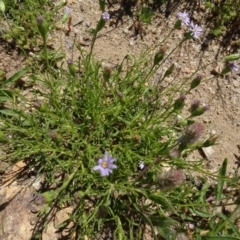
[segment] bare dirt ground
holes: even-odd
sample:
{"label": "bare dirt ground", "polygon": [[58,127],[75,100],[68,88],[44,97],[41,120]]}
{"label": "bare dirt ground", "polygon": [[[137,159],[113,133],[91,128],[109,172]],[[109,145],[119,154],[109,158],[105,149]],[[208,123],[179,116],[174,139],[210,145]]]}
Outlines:
{"label": "bare dirt ground", "polygon": [[[229,159],[228,174],[233,174],[236,170],[237,166],[234,154],[238,154],[238,150],[237,145],[240,144],[240,137],[239,133],[240,125],[240,108],[239,104],[240,98],[240,76],[239,72],[232,72],[223,77],[214,78],[210,72],[217,67],[221,67],[225,56],[233,51],[230,43],[226,46],[226,39],[221,38],[217,39],[213,39],[209,37],[210,27],[206,21],[207,11],[204,4],[198,5],[193,0],[188,3],[184,1],[168,8],[164,7],[157,9],[151,25],[143,24],[139,26],[137,21],[131,15],[127,8],[112,0],[106,9],[111,14],[111,19],[100,33],[95,46],[94,51],[95,56],[105,64],[112,66],[121,62],[124,57],[128,54],[133,54],[136,58],[140,55],[141,51],[145,50],[158,44],[166,36],[173,26],[177,18],[177,11],[187,11],[195,22],[202,26],[204,32],[199,40],[191,40],[186,43],[180,48],[176,52],[162,68],[165,68],[174,62],[175,66],[175,75],[165,80],[168,81],[180,81],[189,76],[197,69],[217,60],[215,64],[203,68],[199,73],[204,76],[202,84],[187,97],[189,103],[194,99],[198,99],[204,104],[210,106],[210,110],[198,119],[204,123],[208,130],[208,134],[213,133],[219,136],[216,146],[212,148],[213,152],[209,157],[207,166],[213,171],[217,170],[225,158]],[[98,2],[93,0],[69,0],[67,6],[72,9],[72,24],[70,33],[66,35],[67,26],[59,27],[49,39],[50,42],[57,50],[60,46],[66,55],[66,59],[71,58],[77,60],[79,56],[75,44],[80,45],[84,50],[88,50],[90,46],[91,36],[89,30],[95,27],[101,15]],[[2,41],[0,41],[0,69],[4,70],[8,77],[24,65],[25,58],[17,52],[18,51]],[[177,30],[168,38],[167,43],[170,52],[182,39],[183,35],[183,30]],[[10,238],[0,232],[0,236],[5,237],[0,239],[28,239],[25,232],[24,238]],[[52,236],[45,239],[58,239]],[[59,14],[59,22],[63,12]],[[164,70],[159,69],[159,74]],[[197,153],[193,158],[199,156]],[[196,4],[189,5],[190,2]],[[240,36],[236,34],[235,38]],[[59,1],[55,1],[57,5]]]}

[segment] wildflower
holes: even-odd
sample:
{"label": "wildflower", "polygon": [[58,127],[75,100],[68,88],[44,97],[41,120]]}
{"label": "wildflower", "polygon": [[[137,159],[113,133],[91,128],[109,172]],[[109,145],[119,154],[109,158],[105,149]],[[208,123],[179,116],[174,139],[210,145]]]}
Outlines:
{"label": "wildflower", "polygon": [[182,171],[180,170],[175,169],[171,169],[171,170],[159,173],[158,175],[157,173],[157,183],[158,183],[160,187],[165,188],[171,188],[176,187],[184,182],[185,178],[185,177]]}
{"label": "wildflower", "polygon": [[107,12],[103,12],[102,14],[102,18],[105,22],[106,21],[110,19],[110,14]]}
{"label": "wildflower", "polygon": [[72,10],[71,8],[65,7],[65,13],[69,15],[71,14]]}
{"label": "wildflower", "polygon": [[98,165],[96,165],[93,169],[93,170],[97,170],[101,172],[100,173],[102,177],[107,176],[111,173],[112,173],[112,169],[116,169],[118,167],[112,162],[114,162],[118,159],[114,158],[112,158],[112,156],[107,153],[109,152],[105,152],[104,157],[103,159],[99,159],[98,161]]}
{"label": "wildflower", "polygon": [[201,138],[205,131],[205,130],[204,126],[200,123],[193,123],[192,125],[188,126],[183,134],[178,140],[179,143],[184,147],[189,144],[195,143],[197,141]]}
{"label": "wildflower", "polygon": [[140,161],[139,165],[138,166],[140,170],[143,170],[145,166],[145,165],[144,161]]}
{"label": "wildflower", "polygon": [[181,22],[182,27],[184,25],[188,26],[190,22],[190,19],[188,13],[184,12],[178,12],[177,16],[178,14],[178,18]]}
{"label": "wildflower", "polygon": [[190,23],[190,27],[191,35],[195,38],[199,38],[202,33],[202,27],[198,26],[200,25],[195,24],[192,22]]}
{"label": "wildflower", "polygon": [[232,62],[230,62],[229,65],[230,70],[238,71],[238,65]]}

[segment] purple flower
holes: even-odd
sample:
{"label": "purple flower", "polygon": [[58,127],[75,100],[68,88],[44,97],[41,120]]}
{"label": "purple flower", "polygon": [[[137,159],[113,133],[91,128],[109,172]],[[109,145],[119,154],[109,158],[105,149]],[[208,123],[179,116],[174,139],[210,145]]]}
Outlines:
{"label": "purple flower", "polygon": [[202,27],[198,26],[200,25],[195,24],[192,22],[190,23],[190,27],[191,35],[195,38],[199,38],[202,33]]}
{"label": "purple flower", "polygon": [[110,14],[107,12],[103,12],[102,14],[102,18],[105,22],[106,21],[110,19]]}
{"label": "purple flower", "polygon": [[102,177],[107,176],[111,173],[112,173],[112,169],[116,169],[118,167],[112,162],[114,162],[118,159],[114,158],[112,158],[112,156],[107,153],[109,152],[105,152],[104,157],[103,159],[99,159],[98,162],[98,166],[97,164],[94,168],[93,166],[93,170],[97,170],[101,172],[100,173]]}
{"label": "purple flower", "polygon": [[182,170],[175,169],[171,169],[171,170],[158,173],[156,178],[157,182],[161,188],[170,189],[178,186],[182,184],[185,180],[185,176]]}
{"label": "purple flower", "polygon": [[72,10],[71,8],[65,7],[65,13],[69,15],[71,14]]}
{"label": "purple flower", "polygon": [[238,71],[238,65],[232,62],[230,62],[229,65],[229,67],[231,70]]}
{"label": "purple flower", "polygon": [[203,135],[205,131],[205,127],[200,123],[193,123],[192,125],[188,126],[185,130],[185,131],[182,136],[178,139],[178,141],[181,145],[185,146],[189,144],[192,144],[198,141]]}
{"label": "purple flower", "polygon": [[190,19],[188,13],[184,12],[178,12],[177,16],[178,14],[178,18],[181,22],[181,25],[185,25],[188,26],[190,22]]}

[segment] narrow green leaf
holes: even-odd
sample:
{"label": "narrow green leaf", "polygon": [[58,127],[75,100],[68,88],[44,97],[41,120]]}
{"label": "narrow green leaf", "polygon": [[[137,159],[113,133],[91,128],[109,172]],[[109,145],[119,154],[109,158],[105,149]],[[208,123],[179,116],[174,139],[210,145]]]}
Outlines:
{"label": "narrow green leaf", "polygon": [[29,70],[28,68],[24,68],[22,69],[17,72],[12,76],[5,81],[3,85],[8,85],[15,82],[25,75]]}
{"label": "narrow green leaf", "polygon": [[177,221],[167,217],[163,216],[149,216],[149,218],[153,226],[156,226],[162,228],[170,227],[176,224],[178,224],[178,222]]}
{"label": "narrow green leaf", "polygon": [[12,91],[6,90],[1,90],[0,88],[0,103],[3,102],[5,102],[12,99],[13,98],[13,94]]}
{"label": "narrow green leaf", "polygon": [[1,113],[8,116],[15,116],[19,114],[15,111],[11,109],[5,108],[7,109],[4,109],[0,110],[0,114]]}
{"label": "narrow green leaf", "polygon": [[7,143],[9,140],[1,130],[0,133],[0,143]]}
{"label": "narrow green leaf", "polygon": [[194,209],[190,209],[190,213],[191,212],[197,215],[198,216],[205,218],[210,218],[214,216],[215,215],[208,212],[206,212],[199,210],[192,208]]}
{"label": "narrow green leaf", "polygon": [[219,202],[221,199],[223,188],[225,180],[224,179],[226,174],[227,164],[228,160],[225,158],[219,171],[217,182],[216,197],[217,202]]}
{"label": "narrow green leaf", "polygon": [[151,200],[156,203],[161,205],[163,207],[167,209],[169,209],[174,212],[175,212],[175,210],[172,205],[170,201],[161,195],[159,194],[149,194],[148,196],[150,200]]}

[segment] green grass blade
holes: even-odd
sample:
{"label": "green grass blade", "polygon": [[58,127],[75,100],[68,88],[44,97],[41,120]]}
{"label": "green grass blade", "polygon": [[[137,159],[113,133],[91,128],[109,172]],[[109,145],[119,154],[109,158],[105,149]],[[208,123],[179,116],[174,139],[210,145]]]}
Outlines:
{"label": "green grass blade", "polygon": [[228,160],[225,158],[221,167],[219,171],[218,179],[217,180],[216,197],[217,203],[219,203],[221,199],[223,190],[223,186],[224,186],[225,179],[224,179],[226,175],[227,164]]}

